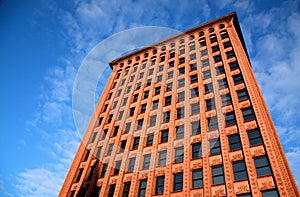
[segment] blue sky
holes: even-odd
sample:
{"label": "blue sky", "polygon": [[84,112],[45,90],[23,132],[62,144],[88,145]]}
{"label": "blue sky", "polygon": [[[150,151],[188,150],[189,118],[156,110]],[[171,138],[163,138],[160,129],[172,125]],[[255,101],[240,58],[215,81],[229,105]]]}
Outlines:
{"label": "blue sky", "polygon": [[[299,186],[300,183],[300,145],[299,141],[300,131],[300,56],[300,1],[257,0],[199,1],[143,1],[116,0],[106,1],[91,0],[87,1],[30,0],[26,1],[9,0],[1,0],[0,5],[0,50],[1,88],[2,92],[1,101],[1,125],[0,152],[1,156],[0,169],[0,196],[56,196],[61,186],[76,150],[80,139],[77,134],[72,112],[72,90],[75,77],[80,64],[88,53],[96,44],[114,34],[133,27],[154,26],[167,27],[182,31],[229,13],[233,11],[237,12],[254,71],[272,116],[290,165]],[[107,82],[102,78],[98,90]]]}

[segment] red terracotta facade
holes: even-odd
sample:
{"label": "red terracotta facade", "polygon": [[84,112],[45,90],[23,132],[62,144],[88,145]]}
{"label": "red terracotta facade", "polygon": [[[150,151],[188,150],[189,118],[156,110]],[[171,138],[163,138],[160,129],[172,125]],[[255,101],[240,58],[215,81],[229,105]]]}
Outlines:
{"label": "red terracotta facade", "polygon": [[173,197],[190,196],[196,197],[205,196],[299,196],[299,192],[289,167],[274,126],[252,70],[241,32],[236,14],[232,13],[176,35],[153,45],[136,51],[110,62],[112,73],[101,97],[58,196],[169,196]]}

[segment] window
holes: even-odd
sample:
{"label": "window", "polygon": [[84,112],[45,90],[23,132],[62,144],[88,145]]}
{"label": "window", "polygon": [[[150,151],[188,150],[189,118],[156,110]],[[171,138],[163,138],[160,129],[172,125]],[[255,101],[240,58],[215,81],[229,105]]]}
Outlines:
{"label": "window", "polygon": [[101,117],[99,118],[99,122],[98,126],[100,126],[103,120],[103,117]]}
{"label": "window", "polygon": [[242,101],[250,99],[249,98],[249,97],[248,93],[246,89],[242,89],[242,90],[237,91],[239,101]]}
{"label": "window", "polygon": [[135,77],[136,76],[131,76],[130,78],[130,82],[133,82]]}
{"label": "window", "polygon": [[98,147],[96,154],[96,158],[98,158],[99,159],[102,151],[102,147],[100,147],[102,146]]}
{"label": "window", "polygon": [[113,173],[113,175],[118,175],[120,170],[121,164],[122,161],[120,160],[115,162],[115,167]]}
{"label": "window", "polygon": [[225,94],[227,95],[221,95],[222,105],[223,106],[231,105],[232,103],[232,102],[230,94]]}
{"label": "window", "polygon": [[136,158],[134,157],[129,159],[128,172],[133,172],[134,171]]}
{"label": "window", "polygon": [[221,148],[220,139],[218,138],[219,139],[210,140],[210,151],[211,155],[214,155],[221,154]]}
{"label": "window", "polygon": [[104,163],[102,167],[102,172],[101,170],[100,178],[101,178],[105,177],[108,165],[107,163]]}
{"label": "window", "polygon": [[229,135],[228,138],[230,149],[230,151],[239,150],[242,148],[241,145],[240,137],[239,134],[232,134],[234,135]]}
{"label": "window", "polygon": [[234,112],[230,112],[225,114],[225,120],[227,128],[229,126],[235,125],[236,124],[236,120]]}
{"label": "window", "polygon": [[198,170],[193,170],[192,173],[192,188],[202,188],[203,186],[203,170],[201,169],[196,169]]}
{"label": "window", "polygon": [[229,37],[227,32],[222,34],[221,33],[221,38],[224,39]]}
{"label": "window", "polygon": [[179,64],[181,64],[185,63],[185,57],[181,57],[179,60]]}
{"label": "window", "polygon": [[144,180],[140,180],[139,190],[138,195],[139,197],[143,197],[146,196],[146,191],[147,183],[147,179],[142,179]]}
{"label": "window", "polygon": [[170,122],[170,111],[163,112],[164,115],[163,120],[164,123]]}
{"label": "window", "polygon": [[239,75],[235,75],[233,76],[234,84],[237,85],[243,83],[243,78],[241,74],[237,74]]}
{"label": "window", "polygon": [[122,140],[121,143],[120,149],[120,153],[123,153],[126,147],[127,140]]}
{"label": "window", "polygon": [[184,79],[179,79],[178,82],[178,88],[184,87],[185,85],[185,79],[183,78]]}
{"label": "window", "polygon": [[146,109],[147,103],[143,104],[142,103],[140,113],[145,113]]}
{"label": "window", "polygon": [[225,42],[224,41],[223,45],[225,49],[231,47],[231,42],[229,41]]}
{"label": "window", "polygon": [[179,68],[179,75],[184,74],[185,74],[185,67],[181,67],[183,68]]}
{"label": "window", "polygon": [[158,75],[160,76],[157,76],[157,82],[161,82],[162,80],[162,75]]}
{"label": "window", "polygon": [[143,170],[149,169],[150,165],[151,158],[151,154],[146,154],[145,156],[144,154],[143,168]]}
{"label": "window", "polygon": [[140,73],[139,78],[140,79],[144,77],[144,73],[142,73],[144,72]]}
{"label": "window", "polygon": [[205,40],[200,42],[200,47],[202,47],[206,46],[206,41]]}
{"label": "window", "polygon": [[169,130],[167,128],[166,130],[162,130],[161,133],[161,143],[168,142],[168,134]]}
{"label": "window", "polygon": [[190,71],[198,70],[197,69],[197,64],[195,62],[194,64],[190,64]]}
{"label": "window", "polygon": [[173,77],[173,73],[175,72],[171,71],[169,72],[168,73],[168,79],[174,78]]}
{"label": "window", "polygon": [[114,184],[109,186],[108,197],[114,197],[114,194],[116,185]]}
{"label": "window", "polygon": [[156,109],[158,108],[159,100],[154,100],[153,103],[153,107],[151,108]]}
{"label": "window", "polygon": [[205,91],[205,95],[206,94],[213,92],[213,87],[212,83],[208,83],[210,84],[204,84]]}
{"label": "window", "polygon": [[184,138],[184,125],[179,125],[181,126],[177,126],[176,129],[176,139],[180,139]]}
{"label": "window", "polygon": [[166,86],[166,91],[171,91],[172,89],[173,83],[171,82],[172,83],[168,83]]}
{"label": "window", "polygon": [[191,84],[193,83],[197,83],[198,82],[198,78],[197,74],[192,75],[190,76]]}
{"label": "window", "polygon": [[183,146],[181,147],[175,148],[175,161],[176,163],[181,162],[183,162],[184,158],[184,147]]}
{"label": "window", "polygon": [[166,61],[165,60],[165,56],[163,56],[160,58],[160,62]]}
{"label": "window", "polygon": [[254,158],[254,160],[256,168],[257,176],[260,177],[270,175],[272,175],[271,169],[269,163],[268,158],[265,156],[262,157]]}
{"label": "window", "polygon": [[108,104],[105,104],[103,110],[104,113],[107,109],[108,107]]}
{"label": "window", "polygon": [[160,65],[159,68],[159,72],[162,71],[163,71],[164,67],[164,65]]}
{"label": "window", "polygon": [[192,125],[192,135],[200,134],[201,132],[201,130],[200,121],[196,121],[191,123]]}
{"label": "window", "polygon": [[210,38],[210,42],[212,43],[217,42],[217,38],[218,37],[214,36]]}
{"label": "window", "polygon": [[160,87],[156,87],[155,90],[155,95],[159,95],[161,91],[161,87],[159,86]]}
{"label": "window", "polygon": [[279,197],[278,191],[275,189],[271,189],[273,190],[263,191],[262,192],[262,197]]}
{"label": "window", "polygon": [[165,106],[167,106],[171,105],[172,100],[172,96],[168,96],[166,97],[165,98]]}
{"label": "window", "polygon": [[170,53],[170,59],[175,57],[175,52],[173,51],[171,52]]}
{"label": "window", "polygon": [[94,132],[93,135],[92,140],[91,138],[90,143],[93,143],[95,141],[97,134],[97,132]]}
{"label": "window", "polygon": [[135,107],[131,108],[130,109],[129,115],[132,117],[133,115],[134,117]]}
{"label": "window", "polygon": [[221,55],[218,55],[213,57],[214,58],[214,62],[217,63],[222,61],[222,59]]}
{"label": "window", "polygon": [[116,100],[113,104],[113,107],[111,108],[115,109],[118,103]]}
{"label": "window", "polygon": [[191,107],[191,114],[193,115],[201,113],[200,112],[200,108],[199,103],[194,103],[196,104],[192,104]]}
{"label": "window", "polygon": [[133,149],[138,149],[140,138],[141,137],[135,137],[134,140],[133,145]]}
{"label": "window", "polygon": [[119,126],[115,126],[114,129],[114,131],[112,137],[118,136],[117,135],[119,130]]}
{"label": "window", "polygon": [[211,71],[209,70],[205,70],[207,71],[203,71],[203,78],[204,80],[210,78],[211,78]]}
{"label": "window", "polygon": [[137,89],[138,91],[141,87],[141,82],[137,83],[136,91]]}
{"label": "window", "polygon": [[215,166],[217,167],[212,167],[212,173],[213,181],[213,185],[216,185],[225,183],[224,174],[223,166]]}
{"label": "window", "polygon": [[259,145],[263,143],[262,137],[259,129],[256,128],[256,129],[248,131],[248,136],[250,144],[250,146],[252,146]]}
{"label": "window", "polygon": [[250,121],[255,119],[255,115],[253,110],[250,106],[249,108],[246,108],[242,109],[242,112],[245,123],[246,121]]}
{"label": "window", "polygon": [[137,94],[133,96],[133,103],[136,102],[137,102],[138,98],[139,95]]}
{"label": "window", "polygon": [[235,162],[231,165],[233,166],[234,178],[235,181],[239,181],[248,179],[247,171],[246,166],[244,161],[237,161],[239,162]]}
{"label": "window", "polygon": [[115,144],[109,144],[109,147],[107,152],[107,156],[110,156],[112,152],[114,145]]}
{"label": "window", "polygon": [[152,81],[152,79],[148,79],[146,85],[146,86],[150,86]]}
{"label": "window", "polygon": [[124,85],[126,80],[124,78],[121,82],[121,85]]}
{"label": "window", "polygon": [[[131,87],[130,85],[127,89],[127,93],[129,93],[131,91]],[[117,96],[120,96],[122,91],[122,89],[120,90],[118,90]]]}
{"label": "window", "polygon": [[226,73],[225,72],[224,66],[223,65],[221,66],[216,67],[217,76],[218,75]]}
{"label": "window", "polygon": [[236,61],[234,62],[229,63],[230,69],[231,71],[235,70],[239,68],[238,62]]}
{"label": "window", "polygon": [[180,119],[184,118],[184,107],[180,107],[182,108],[177,108],[177,119]]}
{"label": "window", "polygon": [[229,51],[227,52],[226,53],[227,59],[234,57],[235,57],[235,55],[234,51]]}
{"label": "window", "polygon": [[195,143],[197,144],[192,144],[192,158],[195,159],[202,158],[202,148],[201,143]]}
{"label": "window", "polygon": [[149,91],[150,90],[144,92],[144,99],[147,99],[149,96]]}
{"label": "window", "polygon": [[124,182],[124,187],[122,197],[128,197],[129,195],[130,188],[131,182],[126,182],[125,184]]}
{"label": "window", "polygon": [[208,119],[208,130],[211,131],[218,129],[218,121],[216,116],[213,117],[209,118]]}
{"label": "window", "polygon": [[126,124],[124,133],[128,133],[130,131],[131,123],[132,122],[130,122],[126,123]]}
{"label": "window", "polygon": [[103,132],[102,139],[100,140],[104,140],[106,138],[108,131],[108,129],[105,129]]}
{"label": "window", "polygon": [[164,151],[160,151],[159,153],[158,166],[165,166],[166,164],[167,155],[167,151],[165,149]]}
{"label": "window", "polygon": [[147,135],[147,139],[146,146],[148,147],[153,145],[153,141],[154,135],[155,134],[151,133]]}
{"label": "window", "polygon": [[172,62],[169,62],[169,68],[175,67],[174,66],[174,61],[170,61]]}
{"label": "window", "polygon": [[194,44],[189,46],[189,50],[191,51],[195,50],[195,45]]}
{"label": "window", "polygon": [[209,61],[210,60],[206,59],[201,61],[202,63],[202,67],[204,68],[208,66],[209,66]]}
{"label": "window", "polygon": [[107,123],[111,123],[113,116],[113,114],[110,114],[108,119]]}
{"label": "window", "polygon": [[142,129],[143,125],[143,121],[145,120],[141,119],[139,120],[138,121],[137,130],[138,130]]}
{"label": "window", "polygon": [[199,91],[198,87],[194,87],[196,88],[191,89],[191,98],[199,97]]}
{"label": "window", "polygon": [[200,53],[202,57],[208,54],[208,52],[205,48],[204,50],[201,50]]}
{"label": "window", "polygon": [[109,93],[107,100],[111,99],[112,95],[112,91],[111,93]]}
{"label": "window", "polygon": [[179,174],[174,174],[174,191],[182,191],[183,189],[183,173],[177,173]]}
{"label": "window", "polygon": [[180,54],[184,54],[185,52],[185,48],[180,48],[179,52]]}
{"label": "window", "polygon": [[150,127],[155,126],[156,122],[156,120],[157,116],[155,115],[151,116],[150,117]]}
{"label": "window", "polygon": [[82,167],[81,170],[80,168],[77,176],[76,181],[77,182],[79,182],[82,175],[84,169]]}
{"label": "window", "polygon": [[161,176],[156,178],[156,183],[155,194],[163,194],[164,192],[164,186],[165,176]]}
{"label": "window", "polygon": [[223,79],[219,80],[218,79],[219,89],[229,88],[228,87],[228,83],[226,78]]}
{"label": "window", "polygon": [[213,97],[212,99],[210,99],[206,100],[206,110],[209,111],[215,109],[215,101]]}
{"label": "window", "polygon": [[180,92],[179,94],[178,92],[178,102],[183,102],[185,99],[185,93],[184,92]]}
{"label": "window", "polygon": [[220,49],[218,45],[212,47],[212,51],[213,53],[219,51]]}
{"label": "window", "polygon": [[128,102],[128,98],[124,98],[123,101],[122,106],[125,106],[127,103]]}

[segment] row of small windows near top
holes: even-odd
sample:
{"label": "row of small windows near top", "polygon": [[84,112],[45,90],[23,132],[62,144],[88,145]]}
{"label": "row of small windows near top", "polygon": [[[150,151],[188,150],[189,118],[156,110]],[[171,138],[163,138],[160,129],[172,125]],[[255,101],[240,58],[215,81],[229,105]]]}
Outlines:
{"label": "row of small windows near top", "polygon": [[[224,39],[229,37],[227,31],[223,28],[225,28],[225,25],[224,24],[220,24],[219,27],[219,33],[221,34],[221,38]],[[195,41],[194,43],[195,36],[193,35],[189,35],[188,37],[190,49],[192,51],[195,46]],[[160,49],[161,53],[161,54],[159,55],[164,56],[167,49],[167,46],[159,46],[156,48]],[[209,37],[213,39],[214,39],[215,33],[214,35],[215,30],[214,28],[210,28],[208,29]],[[181,48],[184,46],[186,40],[185,38],[181,38],[177,44],[179,44],[178,48],[180,49]],[[199,42],[202,42],[205,35],[205,32],[203,31],[198,32]],[[171,51],[175,49],[176,45],[176,43],[175,42],[171,42],[168,50]],[[152,52],[152,57],[157,55],[157,53],[159,53],[157,49],[153,49]],[[144,60],[149,57],[150,52],[146,52],[143,56]],[[127,60],[127,65],[131,65],[133,63],[132,59],[128,59],[130,60]],[[123,68],[125,64],[124,65],[124,61],[119,64],[119,68]],[[136,56],[135,59],[135,61],[140,61],[141,57],[140,56]]]}
{"label": "row of small windows near top", "polygon": [[[253,158],[253,162],[256,169],[256,173],[257,177],[272,176],[272,170],[267,156],[266,155],[262,156]],[[244,160],[240,160],[231,163],[233,173],[235,182],[241,181],[248,180],[248,174],[246,164]],[[225,178],[224,169],[223,165],[218,165],[214,166],[211,166],[211,173],[208,175],[211,176],[212,181],[212,185],[218,185],[225,184]],[[192,181],[191,189],[203,188],[205,180],[205,175],[202,168],[191,170],[191,183]],[[183,191],[184,185],[183,178],[184,180],[184,175],[183,171],[178,173],[171,174],[169,179],[173,184],[172,192],[178,192]],[[155,177],[155,194],[159,195],[164,194],[165,179],[165,175]],[[147,179],[141,179],[139,186],[138,196],[145,196],[147,187]],[[151,161],[151,154],[143,155],[143,169],[149,169]],[[113,176],[120,174],[120,168],[122,161],[120,160],[115,162],[116,163],[111,171]],[[107,172],[108,170],[108,164],[104,163],[101,167],[101,170],[99,178],[109,177]],[[127,167],[127,172],[133,172],[135,167],[136,158],[130,158]],[[163,163],[165,166],[166,158],[166,151],[160,151],[158,163]],[[130,188],[130,184],[126,183],[125,184],[123,193],[129,194]],[[83,172],[83,168],[81,168],[78,173],[77,177],[76,182],[80,181]],[[262,192],[263,196],[267,196],[271,193],[266,192]],[[277,194],[272,197],[279,196],[277,192],[272,191],[272,194]],[[179,154],[183,154],[183,150],[177,149]],[[240,196],[252,196],[249,194],[237,195]],[[181,162],[181,155],[178,157]],[[94,173],[91,168],[91,173]],[[88,177],[92,177],[92,175]]]}
{"label": "row of small windows near top", "polygon": [[[143,63],[141,67],[141,71],[137,77],[135,73],[137,70],[137,66],[138,65],[134,66],[133,73],[130,77],[130,82],[133,82],[135,78],[141,79],[147,74],[146,71],[142,71],[147,67],[146,64],[147,63]],[[121,80],[121,82],[120,86],[124,85],[129,71],[129,67],[126,67],[124,75],[122,78],[120,77],[121,73],[121,71],[117,73],[116,77],[115,78],[119,80]],[[235,57],[235,54],[233,50],[226,52],[226,55],[228,59]],[[202,66],[202,68],[209,66],[209,59],[207,58],[203,60],[201,60]],[[221,55],[215,55],[217,56],[213,56],[215,63],[221,62],[223,60],[222,59]],[[197,65],[196,63],[192,63],[191,65],[190,63],[190,72],[196,70],[197,70]],[[178,75],[181,75],[185,73],[185,67],[182,67],[178,69]],[[232,42],[228,41],[223,43],[225,49],[231,46],[231,43]],[[186,59],[185,57],[180,57],[179,60],[179,65],[185,63]],[[218,74],[224,72],[224,67],[221,66],[217,68],[217,72]],[[194,53],[189,55],[189,60],[195,60],[196,58],[196,53]],[[202,57],[208,55],[208,53],[206,49],[200,51]],[[164,65],[162,64],[157,67],[158,71],[156,72],[160,72],[164,70]],[[219,46],[217,45],[212,47],[212,51],[215,52],[220,50]],[[230,64],[231,71],[232,70],[237,68],[235,67],[238,67],[237,63],[232,63],[234,64]],[[167,78],[169,79],[173,77],[173,71],[171,71],[167,73]],[[154,68],[150,68],[147,76],[151,76],[154,72]],[[161,82],[163,75],[162,73],[162,75],[158,75],[156,80],[157,82]],[[169,62],[169,68],[175,67],[174,66],[174,60]],[[115,81],[112,87],[112,89],[116,87],[117,82]],[[205,74],[204,72],[203,75],[207,77],[209,75],[208,70]],[[175,57],[175,52],[171,52],[171,57]],[[155,65],[155,59],[152,59],[152,61],[151,65]],[[184,53],[184,49],[183,49],[179,51],[183,53]],[[136,86],[138,87],[137,88],[141,86],[141,84]],[[163,55],[163,57],[163,62],[165,59]],[[152,80],[148,79],[150,80],[150,85]],[[206,43],[205,41],[202,45]]]}

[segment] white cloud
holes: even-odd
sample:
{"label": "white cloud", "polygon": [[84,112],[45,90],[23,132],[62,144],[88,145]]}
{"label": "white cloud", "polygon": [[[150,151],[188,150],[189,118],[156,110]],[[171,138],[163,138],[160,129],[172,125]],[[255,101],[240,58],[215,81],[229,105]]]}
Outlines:
{"label": "white cloud", "polygon": [[288,158],[289,164],[290,166],[293,171],[294,176],[297,183],[298,187],[300,186],[300,170],[299,166],[300,160],[300,147],[297,147],[290,151],[286,152],[287,160]]}

